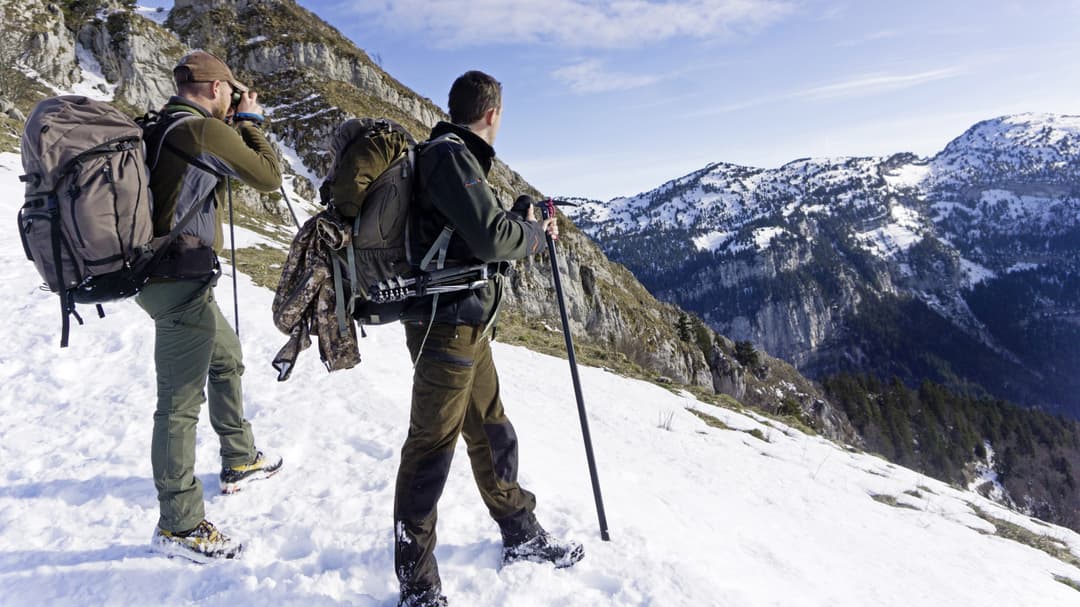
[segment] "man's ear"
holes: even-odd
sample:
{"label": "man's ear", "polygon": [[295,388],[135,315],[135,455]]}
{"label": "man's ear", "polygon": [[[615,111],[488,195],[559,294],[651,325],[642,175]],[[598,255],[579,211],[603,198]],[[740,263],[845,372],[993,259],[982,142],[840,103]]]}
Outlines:
{"label": "man's ear", "polygon": [[485,124],[489,126],[494,125],[495,117],[498,112],[498,108],[492,108],[485,111],[484,116]]}

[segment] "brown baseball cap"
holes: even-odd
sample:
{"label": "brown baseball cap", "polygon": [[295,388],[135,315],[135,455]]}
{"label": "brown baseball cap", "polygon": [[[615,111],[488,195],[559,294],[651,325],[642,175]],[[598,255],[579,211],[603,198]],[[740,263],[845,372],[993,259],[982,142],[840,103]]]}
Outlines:
{"label": "brown baseball cap", "polygon": [[236,90],[243,93],[248,92],[248,87],[237,81],[230,69],[222,60],[208,52],[200,50],[195,50],[182,58],[173,71],[174,78],[177,84],[188,82],[199,82],[226,81]]}

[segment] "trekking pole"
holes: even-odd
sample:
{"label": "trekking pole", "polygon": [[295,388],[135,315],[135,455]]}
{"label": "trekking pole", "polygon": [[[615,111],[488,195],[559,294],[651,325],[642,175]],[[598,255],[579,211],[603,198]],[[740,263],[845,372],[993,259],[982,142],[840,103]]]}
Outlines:
{"label": "trekking pole", "polygon": [[230,244],[231,252],[232,276],[233,283],[235,330],[237,336],[239,339],[239,314],[238,301],[237,270],[235,236],[231,181],[231,178],[226,177],[228,198],[228,206],[230,230]]}
{"label": "trekking pole", "polygon": [[301,227],[290,200],[286,193],[284,186],[283,185],[279,188],[289,210],[293,220],[298,229]]}
{"label": "trekking pole", "polygon": [[[546,235],[554,282],[558,301],[571,372],[592,486],[596,505],[601,537],[602,541],[610,541],[592,445],[579,377],[575,353],[556,255],[556,247],[554,238],[548,234]],[[539,204],[544,220],[555,216],[555,202],[549,199]]]}

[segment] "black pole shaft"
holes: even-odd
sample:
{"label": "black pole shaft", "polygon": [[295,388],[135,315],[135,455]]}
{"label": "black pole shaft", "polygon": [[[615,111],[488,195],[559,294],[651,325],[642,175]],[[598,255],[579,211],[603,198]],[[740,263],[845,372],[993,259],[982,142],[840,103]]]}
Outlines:
{"label": "black pole shaft", "polygon": [[237,270],[234,221],[231,182],[231,178],[226,177],[227,181],[228,205],[230,232],[230,240],[233,290],[234,302],[235,333],[239,338],[239,314],[238,301]]}
{"label": "black pole shaft", "polygon": [[[579,377],[575,353],[556,255],[556,247],[554,239],[548,233],[547,241],[554,282],[556,290],[573,383],[591,480],[597,511],[601,537],[603,541],[610,541],[608,529],[588,423]],[[546,220],[548,214],[545,209],[544,215]]]}
{"label": "black pole shaft", "polygon": [[296,226],[297,226],[298,230],[301,227],[290,200],[285,190],[283,184],[280,188],[280,190]]}

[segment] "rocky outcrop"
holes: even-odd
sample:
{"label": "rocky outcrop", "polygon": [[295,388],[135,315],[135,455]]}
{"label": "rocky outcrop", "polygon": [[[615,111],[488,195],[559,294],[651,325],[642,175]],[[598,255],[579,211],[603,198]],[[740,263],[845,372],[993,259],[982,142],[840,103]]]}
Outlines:
{"label": "rocky outcrop", "polygon": [[81,78],[76,58],[75,42],[68,29],[64,13],[57,4],[40,0],[0,0],[0,14],[3,18],[3,26],[0,30],[0,51],[3,61],[23,71],[30,70],[40,79],[60,88],[69,88]]}
{"label": "rocky outcrop", "polygon": [[[610,262],[593,242],[564,219],[560,224],[561,235],[557,245],[560,273],[572,333],[581,338],[608,345],[642,367],[650,369],[679,383],[712,387],[709,363],[696,345],[680,341],[673,330],[680,311],[672,305],[659,303],[623,268]],[[507,307],[530,318],[541,318],[557,327],[559,320],[558,304],[549,261],[542,257],[518,264],[506,295]]]}
{"label": "rocky outcrop", "polygon": [[[313,75],[323,81],[332,81],[354,87],[366,97],[396,109],[407,116],[417,125],[429,128],[444,115],[430,100],[418,96],[391,77],[337,30],[291,0],[177,0],[167,23],[188,45],[222,54],[238,72],[257,78],[285,72],[298,72]],[[278,86],[272,86],[266,90],[270,96]]]}
{"label": "rocky outcrop", "polygon": [[80,28],[78,38],[80,44],[92,52],[107,80],[119,83],[114,100],[126,105],[135,113],[159,108],[163,102],[176,92],[171,73],[172,69],[187,50],[174,35],[150,20],[130,11],[116,10],[103,17],[97,17]]}
{"label": "rocky outcrop", "polygon": [[746,385],[745,370],[736,360],[727,356],[717,344],[713,349],[712,358],[710,365],[714,390],[719,394],[725,394],[741,401],[746,395]]}
{"label": "rocky outcrop", "polygon": [[14,103],[4,98],[0,98],[0,113],[14,120],[21,122],[25,122],[26,118],[22,112],[16,107]]}

